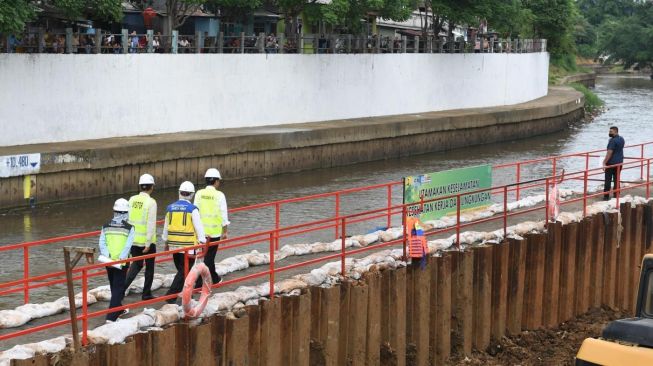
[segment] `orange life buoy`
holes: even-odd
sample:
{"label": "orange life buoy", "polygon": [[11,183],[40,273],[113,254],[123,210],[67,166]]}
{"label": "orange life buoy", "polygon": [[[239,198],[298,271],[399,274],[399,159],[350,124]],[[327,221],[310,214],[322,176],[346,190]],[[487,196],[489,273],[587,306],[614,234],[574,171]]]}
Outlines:
{"label": "orange life buoy", "polygon": [[[208,267],[203,263],[196,263],[191,269],[186,277],[182,291],[182,306],[185,318],[197,318],[202,312],[206,306],[211,292],[212,279]],[[202,284],[201,294],[198,305],[194,307],[191,306],[191,300],[194,287],[199,276],[201,276],[203,285]]]}

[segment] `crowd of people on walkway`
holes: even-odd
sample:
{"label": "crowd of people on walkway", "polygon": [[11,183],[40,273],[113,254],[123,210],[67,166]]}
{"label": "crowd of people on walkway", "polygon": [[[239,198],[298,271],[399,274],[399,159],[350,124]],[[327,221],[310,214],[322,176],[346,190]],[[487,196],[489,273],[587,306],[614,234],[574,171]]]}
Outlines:
{"label": "crowd of people on walkway", "polygon": [[[182,290],[186,276],[185,257],[188,257],[188,269],[192,268],[196,258],[203,257],[203,262],[208,268],[213,285],[222,281],[215,268],[215,259],[218,249],[217,242],[226,239],[229,224],[226,197],[219,189],[222,178],[220,172],[213,167],[205,172],[206,187],[196,192],[193,183],[186,181],[179,186],[179,199],[166,207],[165,221],[161,238],[164,244],[164,251],[188,248],[201,244],[208,245],[200,251],[192,249],[172,254],[177,273],[166,295],[179,294]],[[139,179],[139,194],[133,196],[128,200],[121,198],[115,201],[113,208],[113,217],[102,229],[99,240],[100,254],[99,261],[104,262],[120,261],[132,257],[136,258],[157,253],[156,221],[157,203],[152,196],[155,184],[154,176],[144,173]],[[110,308],[121,307],[126,291],[139,273],[145,267],[142,300],[154,300],[151,288],[154,277],[155,258],[147,258],[106,267],[111,291]],[[110,312],[106,317],[106,321],[116,321],[127,310]],[[177,298],[171,298],[167,303],[176,303]]]}

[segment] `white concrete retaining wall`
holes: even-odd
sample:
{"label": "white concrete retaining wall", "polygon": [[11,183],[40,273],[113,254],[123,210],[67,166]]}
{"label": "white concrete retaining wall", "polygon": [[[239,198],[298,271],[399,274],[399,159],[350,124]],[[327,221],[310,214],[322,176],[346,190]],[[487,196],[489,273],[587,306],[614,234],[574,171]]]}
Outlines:
{"label": "white concrete retaining wall", "polygon": [[516,104],[541,97],[547,94],[549,56],[545,53],[525,54],[371,54],[349,55],[195,55],[146,55],[36,55],[0,54],[0,146],[4,146],[198,130],[270,125],[425,112],[443,110]]}

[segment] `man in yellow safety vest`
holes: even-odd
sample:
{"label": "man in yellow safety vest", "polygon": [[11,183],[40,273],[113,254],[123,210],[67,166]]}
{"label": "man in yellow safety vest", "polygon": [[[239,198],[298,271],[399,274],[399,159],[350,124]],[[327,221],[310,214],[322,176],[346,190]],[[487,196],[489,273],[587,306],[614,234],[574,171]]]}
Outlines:
{"label": "man in yellow safety vest", "polygon": [[[215,243],[222,239],[227,239],[227,231],[229,223],[228,216],[226,198],[224,194],[219,189],[221,181],[221,174],[216,168],[209,168],[205,174],[205,179],[207,184],[206,188],[200,190],[195,194],[194,204],[198,207],[205,232],[208,237],[209,243]],[[221,282],[221,278],[217,273],[215,269],[215,258],[218,247],[216,244],[208,248],[204,261],[210,272],[214,284]]]}
{"label": "man in yellow safety vest", "polygon": [[[116,200],[113,207],[114,215],[112,220],[102,227],[101,233],[99,239],[100,254],[108,260],[112,261],[123,260],[129,257],[130,250],[135,236],[135,230],[127,221],[129,208],[129,204],[127,200],[121,198]],[[109,308],[120,307],[124,298],[126,273],[128,267],[126,263],[116,266],[106,266],[108,278],[110,283],[111,297]],[[125,310],[107,314],[106,321],[115,321],[121,315],[128,312]]]}
{"label": "man in yellow safety vest", "polygon": [[[167,206],[165,220],[162,237],[165,243],[165,250],[193,247],[199,243],[203,244],[207,241],[198,208],[191,201],[195,192],[194,185],[190,182],[186,181],[181,184],[179,190],[179,200]],[[185,274],[184,252],[173,254],[173,259],[177,272],[169,289],[166,295],[177,294],[182,290],[186,273]],[[188,262],[188,269],[190,270],[194,263],[195,250],[189,250],[185,253],[190,254]],[[168,303],[176,303],[176,298],[167,300]]]}
{"label": "man in yellow safety vest", "polygon": [[[131,197],[129,201],[129,223],[134,226],[135,232],[134,243],[131,250],[132,257],[138,257],[143,255],[156,253],[156,225],[157,203],[151,196],[155,184],[153,176],[149,174],[143,174],[139,180],[139,185],[140,193]],[[129,269],[126,280],[125,289],[128,289],[131,284],[143,267],[145,261],[145,276],[142,295],[142,300],[149,300],[154,298],[151,291],[154,274],[155,258],[150,259],[134,261]]]}

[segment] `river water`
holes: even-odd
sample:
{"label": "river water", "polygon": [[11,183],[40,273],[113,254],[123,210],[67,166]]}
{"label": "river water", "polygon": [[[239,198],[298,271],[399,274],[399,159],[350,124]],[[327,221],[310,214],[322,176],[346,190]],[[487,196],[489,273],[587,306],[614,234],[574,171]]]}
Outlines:
{"label": "river water", "polygon": [[[605,76],[597,80],[596,92],[606,103],[608,110],[591,122],[576,121],[565,131],[523,140],[499,143],[391,160],[359,164],[345,167],[326,169],[262,178],[226,181],[223,188],[231,208],[262,202],[298,197],[313,194],[400,180],[404,176],[468,166],[506,163],[548,156],[605,148],[609,126],[619,125],[621,135],[631,144],[653,141],[653,81],[646,77]],[[38,205],[36,209],[20,209],[0,213],[0,246],[15,243],[96,230],[111,217],[111,208],[116,196],[62,203]],[[30,251],[31,274],[36,275],[63,269],[61,246],[66,245],[97,245],[97,237],[34,248]],[[281,209],[282,225],[329,217],[334,213],[334,199],[323,199],[308,203],[291,204]],[[266,209],[232,215],[230,233],[235,235],[274,228],[274,210]],[[386,200],[385,190],[350,195],[344,198],[341,205],[343,214],[362,210],[382,207]],[[5,252],[0,271],[0,282],[22,278],[22,251]],[[31,291],[31,302],[51,301],[65,294],[65,288],[61,285]],[[552,172],[549,164],[537,164],[523,168],[522,180],[548,175]],[[162,218],[165,205],[176,199],[175,189],[153,193],[159,204],[158,217]],[[287,241],[294,243],[321,240],[333,240],[333,228]],[[11,309],[22,303],[22,294],[10,296],[0,296],[0,309]],[[494,171],[494,184],[514,182],[514,169]],[[559,163],[559,168],[569,171],[583,170],[585,159],[569,159]],[[384,224],[384,219],[352,227],[350,233],[364,233]],[[399,187],[393,191],[394,203],[401,203],[401,192]],[[91,286],[105,284],[104,278],[98,278],[91,282]],[[600,157],[590,160],[593,167],[600,166]],[[247,249],[267,250],[267,246],[263,244]],[[237,254],[233,251],[220,252],[219,257]],[[164,265],[159,271],[172,272],[170,265]],[[639,177],[638,171],[623,179]],[[653,154],[653,145],[646,153]]]}

